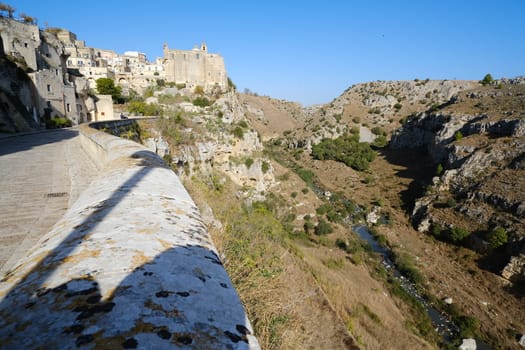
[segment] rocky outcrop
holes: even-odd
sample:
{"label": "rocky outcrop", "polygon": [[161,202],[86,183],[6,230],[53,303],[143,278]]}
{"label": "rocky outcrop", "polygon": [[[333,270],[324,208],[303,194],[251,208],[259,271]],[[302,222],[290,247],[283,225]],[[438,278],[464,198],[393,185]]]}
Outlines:
{"label": "rocky outcrop", "polygon": [[436,167],[443,170],[440,176],[435,177],[426,195],[416,201],[412,214],[413,223],[419,231],[428,231],[435,227],[446,231],[458,227],[468,228],[470,232],[476,231],[469,241],[472,248],[490,251],[485,240],[490,231],[496,227],[502,227],[508,235],[508,243],[503,246],[510,260],[501,275],[512,281],[523,280],[525,269],[525,257],[522,246],[525,239],[525,118],[525,85],[511,84],[468,91],[460,94],[443,107],[437,110],[420,113],[409,118],[404,125],[393,134],[390,145],[393,149],[422,148],[429,154]]}
{"label": "rocky outcrop", "polygon": [[160,132],[154,128],[150,130],[151,135],[144,142],[150,150],[163,157],[167,160],[171,159],[172,166],[178,168],[181,176],[190,176],[197,170],[205,175],[217,170],[227,176],[235,183],[244,189],[243,195],[255,200],[263,199],[268,190],[276,184],[271,163],[268,159],[262,156],[263,146],[259,133],[250,127],[246,115],[255,113],[264,118],[262,110],[247,104],[241,104],[236,93],[229,92],[216,99],[211,107],[200,107],[184,102],[171,104],[165,107],[176,113],[182,113],[185,117],[192,120],[186,126],[177,131],[180,135],[184,134],[184,142],[170,145],[168,139],[163,138]]}

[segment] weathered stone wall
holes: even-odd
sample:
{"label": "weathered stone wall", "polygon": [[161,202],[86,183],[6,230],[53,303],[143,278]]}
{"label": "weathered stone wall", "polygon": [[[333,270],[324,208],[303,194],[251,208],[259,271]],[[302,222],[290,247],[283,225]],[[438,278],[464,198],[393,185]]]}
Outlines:
{"label": "weathered stone wall", "polygon": [[210,239],[197,208],[177,177],[158,157],[138,144],[112,136],[82,125],[81,136],[85,152],[96,161],[100,174],[59,221],[0,283],[0,347],[4,349],[37,348],[72,348],[84,346],[102,348],[176,348],[186,346],[197,349],[259,349],[242,305]]}

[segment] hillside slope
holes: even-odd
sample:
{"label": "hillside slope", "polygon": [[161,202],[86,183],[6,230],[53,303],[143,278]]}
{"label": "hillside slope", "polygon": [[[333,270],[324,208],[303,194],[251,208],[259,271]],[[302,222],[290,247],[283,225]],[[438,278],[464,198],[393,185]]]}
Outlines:
{"label": "hillside slope", "polygon": [[[523,169],[523,128],[525,116],[523,79],[505,79],[484,87],[477,82],[445,81],[378,82],[359,84],[350,88],[329,104],[308,110],[295,119],[304,123],[303,127],[288,131],[271,143],[285,146],[290,160],[314,174],[321,186],[333,193],[339,192],[371,211],[376,211],[390,218],[390,225],[375,227],[395,251],[412,256],[425,279],[424,288],[438,299],[453,296],[454,308],[478,321],[480,337],[496,348],[519,348],[515,336],[525,332],[521,325],[525,324],[522,281],[524,268],[523,257],[523,208],[525,188]],[[378,155],[366,171],[356,171],[340,162],[317,160],[311,155],[312,147],[325,138],[333,139],[354,130],[371,134],[373,139],[381,135],[393,140],[389,147],[377,148]],[[451,237],[453,227],[468,228],[468,238],[454,241]],[[427,236],[414,230],[413,225],[423,231],[432,231]],[[505,231],[502,239],[496,234]]]}

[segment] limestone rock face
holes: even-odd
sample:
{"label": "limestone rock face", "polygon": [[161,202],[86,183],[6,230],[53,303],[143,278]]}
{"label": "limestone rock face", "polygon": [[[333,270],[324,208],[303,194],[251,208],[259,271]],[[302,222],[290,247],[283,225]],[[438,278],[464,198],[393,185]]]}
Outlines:
{"label": "limestone rock face", "polygon": [[477,349],[477,345],[475,339],[469,338],[468,339],[464,339],[463,338],[462,343],[459,347],[460,350],[475,350]]}
{"label": "limestone rock face", "polygon": [[441,165],[443,172],[434,178],[425,196],[416,201],[412,214],[413,225],[420,231],[428,231],[435,227],[445,231],[455,227],[468,227],[470,232],[474,231],[481,232],[468,239],[472,248],[482,251],[491,250],[485,240],[490,231],[497,227],[502,227],[508,236],[508,242],[504,247],[510,261],[502,272],[502,276],[512,281],[522,280],[525,273],[525,258],[521,252],[525,239],[525,120],[525,84],[500,85],[496,88],[483,88],[462,93],[452,99],[442,108],[417,114],[408,119],[404,125],[393,134],[390,145],[394,149],[418,148],[425,149],[435,166]]}
{"label": "limestone rock face", "polygon": [[507,279],[512,280],[521,281],[525,281],[525,252],[517,256],[513,256],[505,267],[502,272],[502,276]]}
{"label": "limestone rock face", "polygon": [[[186,102],[182,102],[170,107],[174,111],[182,111],[191,115],[185,118],[190,118],[198,132],[189,127],[182,132],[188,136],[182,144],[170,146],[161,136],[159,132],[152,131],[155,135],[146,141],[148,148],[161,156],[171,152],[172,166],[183,168],[178,174],[183,175],[191,175],[196,169],[206,174],[217,169],[244,189],[245,195],[254,199],[263,199],[266,191],[276,183],[270,161],[262,156],[263,145],[258,133],[250,127],[245,116],[248,113],[257,114],[259,118],[264,119],[264,112],[259,108],[240,103],[236,94],[229,92],[216,100],[211,108],[198,107]],[[234,128],[242,128],[242,135],[235,135]]]}

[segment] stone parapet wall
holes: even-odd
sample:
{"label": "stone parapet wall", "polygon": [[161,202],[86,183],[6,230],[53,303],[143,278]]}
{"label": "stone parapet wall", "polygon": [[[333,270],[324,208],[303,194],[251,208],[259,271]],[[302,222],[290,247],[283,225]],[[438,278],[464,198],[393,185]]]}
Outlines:
{"label": "stone parapet wall", "polygon": [[0,282],[0,349],[41,348],[131,348],[260,349],[242,304],[219,258],[196,206],[176,175],[157,156],[139,144],[118,138],[83,125],[80,130],[84,151],[97,162],[100,173],[61,219]]}

